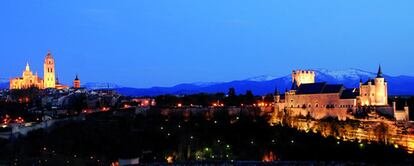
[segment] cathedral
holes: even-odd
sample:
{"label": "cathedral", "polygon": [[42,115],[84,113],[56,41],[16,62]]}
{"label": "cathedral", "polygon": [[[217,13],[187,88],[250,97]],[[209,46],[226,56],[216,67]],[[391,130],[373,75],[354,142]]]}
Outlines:
{"label": "cathedral", "polygon": [[43,79],[39,77],[37,71],[34,75],[33,73],[30,69],[30,67],[28,63],[27,62],[26,67],[23,72],[22,77],[16,78],[11,78],[10,81],[10,89],[26,89],[31,87],[35,87],[41,89],[55,88],[56,89],[65,89],[69,88],[68,86],[59,84],[57,77],[56,79],[55,68],[55,63],[54,59],[51,54],[49,50],[44,61],[44,66]]}
{"label": "cathedral", "polygon": [[384,78],[382,72],[381,67],[379,67],[377,75],[375,79],[368,79],[365,83],[361,80],[358,88],[347,88],[340,84],[329,84],[325,82],[315,83],[315,72],[308,70],[297,70],[292,72],[292,86],[290,90],[285,92],[285,94],[280,94],[277,90],[275,97],[275,110],[281,112],[286,112],[293,116],[301,115],[306,116],[311,115],[313,118],[320,119],[327,117],[336,117],[341,120],[345,120],[349,114],[349,113],[354,112],[363,107],[370,107],[379,110],[383,110],[391,114],[396,115],[396,110],[389,106],[388,101],[388,95],[387,82]]}

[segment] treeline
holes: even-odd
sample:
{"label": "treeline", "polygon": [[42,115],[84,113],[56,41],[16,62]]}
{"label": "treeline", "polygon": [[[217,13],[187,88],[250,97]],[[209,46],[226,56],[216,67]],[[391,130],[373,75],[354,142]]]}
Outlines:
{"label": "treeline", "polygon": [[203,93],[187,95],[162,95],[155,97],[157,104],[157,106],[162,107],[169,107],[176,106],[179,104],[183,106],[211,106],[215,105],[220,106],[249,106],[260,103],[270,103],[274,101],[274,94],[269,94],[264,96],[260,96],[254,95],[250,89],[243,94],[237,95],[235,88],[229,88],[228,93],[217,93],[213,94]]}

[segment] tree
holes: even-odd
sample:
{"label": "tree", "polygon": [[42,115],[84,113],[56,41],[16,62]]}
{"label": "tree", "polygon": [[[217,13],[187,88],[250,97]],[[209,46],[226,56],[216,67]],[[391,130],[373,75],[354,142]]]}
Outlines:
{"label": "tree", "polygon": [[252,105],[255,101],[254,96],[251,90],[247,90],[245,95],[244,98],[244,104],[247,105]]}
{"label": "tree", "polygon": [[236,93],[235,88],[231,87],[233,88],[229,88],[228,92],[228,96],[229,98],[237,96],[236,95]]}
{"label": "tree", "polygon": [[238,97],[236,96],[236,92],[234,88],[229,88],[228,94],[226,100],[226,105],[231,106],[237,106],[241,103],[238,102]]}

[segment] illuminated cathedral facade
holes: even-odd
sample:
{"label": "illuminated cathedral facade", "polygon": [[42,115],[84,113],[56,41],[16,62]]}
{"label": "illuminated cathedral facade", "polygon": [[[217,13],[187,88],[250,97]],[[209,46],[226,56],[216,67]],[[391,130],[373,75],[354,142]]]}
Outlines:
{"label": "illuminated cathedral facade", "polygon": [[68,86],[59,84],[59,83],[56,77],[55,65],[55,61],[50,52],[49,50],[44,61],[44,70],[43,74],[44,78],[43,79],[39,77],[37,71],[35,74],[30,70],[30,66],[27,62],[26,67],[23,72],[22,77],[15,78],[11,78],[10,81],[10,89],[25,89],[29,88],[34,87],[41,89],[46,89],[50,88],[63,89],[69,88]]}

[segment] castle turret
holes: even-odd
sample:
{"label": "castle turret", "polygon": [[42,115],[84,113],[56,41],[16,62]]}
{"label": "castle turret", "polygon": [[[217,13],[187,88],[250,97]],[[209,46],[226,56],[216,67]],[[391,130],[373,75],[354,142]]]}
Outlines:
{"label": "castle turret", "polygon": [[280,94],[278,89],[276,87],[274,96],[275,98],[274,97],[275,103],[279,103],[280,101]]}
{"label": "castle turret", "polygon": [[55,88],[56,86],[55,68],[55,62],[49,50],[48,52],[45,59],[44,64],[44,88]]}
{"label": "castle turret", "polygon": [[298,86],[298,84],[296,80],[297,79],[295,79],[292,84],[291,90],[297,90],[298,89],[300,84]]}
{"label": "castle turret", "polygon": [[381,67],[380,65],[378,71],[377,76],[374,80],[375,86],[375,101],[376,105],[386,105],[388,104],[388,100],[387,84],[384,78],[382,72]]}
{"label": "castle turret", "polygon": [[364,83],[360,82],[360,102],[362,105],[369,106],[384,106],[388,105],[388,96],[387,83],[383,76],[382,70],[380,65],[378,71],[376,78],[372,79],[368,78],[368,81]]}
{"label": "castle turret", "polygon": [[407,102],[406,101],[404,108],[404,112],[407,118],[407,121],[409,121],[409,107]]}
{"label": "castle turret", "polygon": [[377,74],[377,78],[383,78],[381,67],[381,65],[379,65],[379,68]]}

